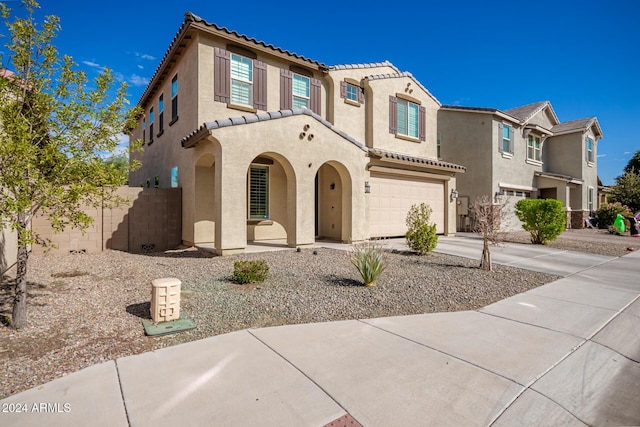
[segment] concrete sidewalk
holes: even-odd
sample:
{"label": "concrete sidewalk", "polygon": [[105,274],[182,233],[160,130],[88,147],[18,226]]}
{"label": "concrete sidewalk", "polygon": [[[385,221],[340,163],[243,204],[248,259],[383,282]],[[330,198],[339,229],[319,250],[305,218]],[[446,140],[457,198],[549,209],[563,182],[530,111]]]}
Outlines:
{"label": "concrete sidewalk", "polygon": [[[348,414],[364,426],[552,426],[640,425],[640,251],[616,259],[547,249],[549,253],[536,252],[542,248],[509,244],[502,253],[494,252],[494,262],[521,263],[567,277],[474,311],[285,326],[240,331],[96,365],[0,401],[0,416],[0,426],[48,426],[115,425],[147,426],[173,423],[186,426],[324,426]],[[456,250],[480,258],[472,240],[448,238],[442,239],[438,250]]]}

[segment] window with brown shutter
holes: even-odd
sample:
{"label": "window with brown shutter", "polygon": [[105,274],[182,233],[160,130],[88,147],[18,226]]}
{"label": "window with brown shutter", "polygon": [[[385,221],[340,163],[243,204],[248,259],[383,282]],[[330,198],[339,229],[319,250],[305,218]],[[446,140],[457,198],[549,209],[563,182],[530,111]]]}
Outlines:
{"label": "window with brown shutter", "polygon": [[281,69],[280,78],[280,109],[283,110],[292,108],[292,77],[293,73],[290,71],[285,69]]}
{"label": "window with brown shutter", "polygon": [[230,101],[230,69],[231,53],[221,48],[215,47],[214,50],[214,101],[229,103]]}

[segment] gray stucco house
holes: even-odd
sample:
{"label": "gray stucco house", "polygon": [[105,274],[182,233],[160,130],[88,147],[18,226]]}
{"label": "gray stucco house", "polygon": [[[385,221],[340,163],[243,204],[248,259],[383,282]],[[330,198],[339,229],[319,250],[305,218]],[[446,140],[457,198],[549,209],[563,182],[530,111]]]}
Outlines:
{"label": "gray stucco house", "polygon": [[[522,198],[554,198],[562,201],[567,211],[567,228],[584,228],[584,219],[598,208],[597,143],[604,136],[596,117],[560,122],[549,101],[543,101],[507,110],[490,108],[444,105],[438,112],[439,157],[443,161],[454,161],[467,167],[466,174],[458,176],[457,230],[468,230],[473,226],[469,208],[477,197],[485,195],[506,199],[509,205],[513,205]],[[512,229],[519,228],[520,224],[515,215],[511,215],[506,228]]]}

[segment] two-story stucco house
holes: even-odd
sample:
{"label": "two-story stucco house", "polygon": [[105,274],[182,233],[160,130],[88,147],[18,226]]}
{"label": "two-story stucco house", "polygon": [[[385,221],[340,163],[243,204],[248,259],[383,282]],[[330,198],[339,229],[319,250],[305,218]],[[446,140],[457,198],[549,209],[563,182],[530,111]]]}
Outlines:
{"label": "two-story stucco house", "polygon": [[[520,198],[552,198],[561,200],[567,210],[569,227],[582,228],[586,217],[597,209],[597,198],[598,184],[596,147],[603,134],[596,117],[560,122],[550,103],[545,101],[507,110],[457,106],[443,106],[438,112],[439,149],[441,158],[445,161],[454,159],[467,167],[466,173],[457,179],[458,201],[458,230],[464,230],[472,227],[472,219],[468,208],[476,198],[484,195],[506,198],[509,205],[514,205]],[[509,215],[507,228],[514,229],[519,228],[520,224],[515,215]]]}
{"label": "two-story stucco house", "polygon": [[213,243],[218,254],[242,253],[248,241],[282,239],[291,247],[312,245],[318,237],[348,242],[359,241],[374,237],[401,236],[406,232],[405,218],[410,205],[426,201],[432,208],[438,233],[455,233],[455,201],[451,196],[457,177],[465,167],[437,160],[437,113],[441,105],[410,73],[402,73],[389,62],[330,66],[207,22],[189,12],[139,102],[145,111],[131,137],[145,142],[141,168],[130,175],[130,185],[182,187],[182,241],[187,244]]}

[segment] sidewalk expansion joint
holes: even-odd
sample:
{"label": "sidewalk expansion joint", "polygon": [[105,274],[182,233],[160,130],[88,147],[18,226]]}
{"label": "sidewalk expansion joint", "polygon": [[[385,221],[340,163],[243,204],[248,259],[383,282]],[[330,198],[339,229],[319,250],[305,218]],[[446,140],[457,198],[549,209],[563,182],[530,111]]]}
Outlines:
{"label": "sidewalk expansion joint", "polygon": [[251,330],[247,329],[246,331],[254,338],[259,342],[281,358],[288,364],[306,378],[317,387],[324,393],[343,410],[349,415],[349,411],[328,391],[310,377],[282,354],[262,340],[257,336],[253,334]]}
{"label": "sidewalk expansion joint", "polygon": [[131,423],[128,412],[124,396],[124,393],[122,387],[122,383],[119,370],[117,359],[114,359],[115,366],[116,368],[116,372],[118,379],[119,387],[121,395],[123,407],[125,412],[125,415],[127,420],[127,424],[131,427]]}

